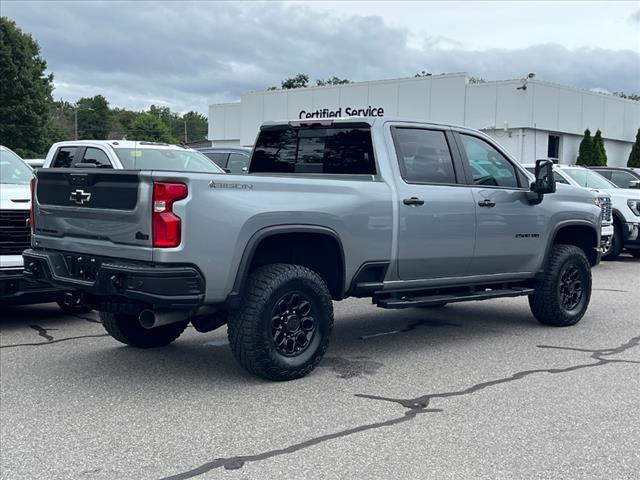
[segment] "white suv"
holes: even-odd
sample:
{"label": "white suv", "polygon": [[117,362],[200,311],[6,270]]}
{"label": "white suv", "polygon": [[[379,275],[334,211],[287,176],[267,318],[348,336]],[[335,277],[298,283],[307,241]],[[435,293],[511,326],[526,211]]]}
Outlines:
{"label": "white suv", "polygon": [[[615,232],[613,220],[612,201],[611,195],[606,191],[593,186],[586,187],[573,180],[571,177],[566,175],[563,171],[564,166],[556,164],[554,167],[554,178],[557,184],[561,184],[582,188],[587,188],[598,195],[596,199],[602,211],[601,243],[602,247],[603,257],[610,254],[614,240]],[[525,164],[523,165],[529,172],[533,173],[535,169],[535,164]],[[583,167],[574,167],[581,169]]]}
{"label": "white suv", "polygon": [[603,252],[603,258],[609,260],[617,258],[624,248],[636,258],[640,258],[640,191],[636,189],[628,189],[620,188],[595,171],[581,166],[555,165],[554,170],[556,182],[587,188],[608,194],[611,198],[614,235],[610,247]]}

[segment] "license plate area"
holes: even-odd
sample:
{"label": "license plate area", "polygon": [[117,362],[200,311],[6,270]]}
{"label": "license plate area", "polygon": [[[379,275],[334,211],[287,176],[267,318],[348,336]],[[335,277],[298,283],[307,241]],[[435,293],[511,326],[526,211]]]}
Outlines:
{"label": "license plate area", "polygon": [[86,255],[70,255],[66,254],[64,258],[69,278],[95,282],[99,270],[102,263],[100,259]]}

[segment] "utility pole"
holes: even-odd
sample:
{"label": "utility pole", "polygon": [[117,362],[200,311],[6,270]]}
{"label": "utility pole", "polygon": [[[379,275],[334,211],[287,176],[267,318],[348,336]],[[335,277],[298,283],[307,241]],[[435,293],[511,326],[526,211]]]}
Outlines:
{"label": "utility pole", "polygon": [[[75,140],[78,140],[78,111],[80,108],[80,106],[76,104],[74,110],[74,133]],[[88,107],[84,107],[85,110],[93,111],[95,109]]]}
{"label": "utility pole", "polygon": [[184,121],[184,142],[186,145],[188,141],[187,134],[187,122],[185,118]]}

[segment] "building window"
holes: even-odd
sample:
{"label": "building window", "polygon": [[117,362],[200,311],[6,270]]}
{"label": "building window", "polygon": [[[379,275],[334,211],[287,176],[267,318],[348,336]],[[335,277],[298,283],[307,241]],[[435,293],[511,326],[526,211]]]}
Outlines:
{"label": "building window", "polygon": [[548,147],[547,158],[554,159],[559,159],[560,149],[560,136],[556,135],[548,134]]}

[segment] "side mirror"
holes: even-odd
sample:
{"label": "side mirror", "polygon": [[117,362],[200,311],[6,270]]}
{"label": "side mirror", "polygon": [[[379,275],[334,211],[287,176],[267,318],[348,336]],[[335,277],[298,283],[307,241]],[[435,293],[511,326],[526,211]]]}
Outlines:
{"label": "side mirror", "polygon": [[630,182],[629,188],[634,189],[640,189],[640,180],[635,180]]}
{"label": "side mirror", "polygon": [[553,172],[553,161],[544,159],[542,160],[537,160],[535,168],[535,181],[531,185],[531,191],[539,195],[547,194],[556,192],[556,184]]}

